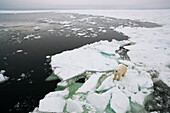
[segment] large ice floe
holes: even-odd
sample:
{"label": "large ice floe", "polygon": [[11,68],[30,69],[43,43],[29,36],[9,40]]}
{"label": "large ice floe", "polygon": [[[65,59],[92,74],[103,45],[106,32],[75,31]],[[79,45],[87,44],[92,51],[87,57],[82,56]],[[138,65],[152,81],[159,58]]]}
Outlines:
{"label": "large ice floe", "polygon": [[[136,113],[140,112],[143,113],[147,112],[144,108],[144,102],[146,97],[153,92],[153,82],[154,82],[160,79],[170,86],[170,76],[169,78],[170,70],[170,61],[169,63],[170,55],[170,40],[169,38],[170,34],[169,29],[170,31],[169,17],[163,19],[161,18],[154,22],[162,23],[162,21],[166,21],[162,27],[156,28],[137,28],[123,27],[115,28],[115,30],[124,34],[130,37],[130,39],[125,41],[117,41],[113,40],[110,42],[106,41],[102,41],[87,45],[80,48],[68,51],[55,55],[51,57],[51,64],[54,75],[58,76],[61,80],[61,82],[57,84],[57,87],[54,92],[51,92],[44,97],[40,102],[39,107],[34,110],[34,112],[87,112],[94,113],[92,112],[104,113],[102,112],[110,113],[114,112],[119,113],[124,113],[129,112]],[[114,74],[114,68],[120,67],[121,63],[127,66],[127,72],[124,78],[123,76],[120,81],[113,80]],[[122,59],[120,55],[121,52],[120,47],[129,50],[127,54],[129,58],[127,59]],[[159,73],[158,77],[152,77],[150,72],[154,70]]]}

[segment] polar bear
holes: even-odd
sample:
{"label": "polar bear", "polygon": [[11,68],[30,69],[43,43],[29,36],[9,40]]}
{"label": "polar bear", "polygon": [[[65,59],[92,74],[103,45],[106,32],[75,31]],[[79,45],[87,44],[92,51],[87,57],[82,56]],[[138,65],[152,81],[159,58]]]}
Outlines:
{"label": "polar bear", "polygon": [[119,81],[122,75],[122,77],[124,77],[127,70],[127,67],[125,65],[121,65],[118,69],[114,69],[114,76],[113,80],[115,80],[118,74],[118,79],[117,80]]}

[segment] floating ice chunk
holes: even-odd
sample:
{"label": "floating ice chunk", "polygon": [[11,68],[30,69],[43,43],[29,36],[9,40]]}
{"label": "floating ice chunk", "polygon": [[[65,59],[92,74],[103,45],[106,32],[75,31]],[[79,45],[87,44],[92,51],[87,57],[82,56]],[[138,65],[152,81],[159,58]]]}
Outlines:
{"label": "floating ice chunk", "polygon": [[63,112],[64,108],[66,102],[64,98],[60,97],[51,97],[49,98],[45,98],[41,100],[40,99],[39,110],[41,112]]}
{"label": "floating ice chunk", "polygon": [[49,57],[51,56],[46,56],[47,59],[51,58]]}
{"label": "floating ice chunk", "polygon": [[64,27],[70,27],[72,25],[64,25]]}
{"label": "floating ice chunk", "polygon": [[94,31],[93,28],[89,28],[86,30],[90,31]]}
{"label": "floating ice chunk", "polygon": [[80,30],[80,28],[73,28],[70,30],[76,31]]}
{"label": "floating ice chunk", "polygon": [[40,37],[42,36],[36,36],[33,38],[38,39],[42,38]]}
{"label": "floating ice chunk", "polygon": [[5,70],[1,70],[0,73],[0,74],[4,74],[5,72]]}
{"label": "floating ice chunk", "polygon": [[117,113],[125,113],[130,110],[130,105],[128,97],[120,90],[117,88],[113,88],[112,91],[112,98],[110,104],[111,104],[111,108]]}
{"label": "floating ice chunk", "polygon": [[26,75],[23,73],[21,75],[22,78],[25,78]]}
{"label": "floating ice chunk", "polygon": [[87,97],[87,101],[101,112],[103,112],[108,104],[110,99],[110,95],[111,96],[109,92],[109,94],[107,93],[100,94],[94,93],[93,94],[89,94]]}
{"label": "floating ice chunk", "polygon": [[106,30],[102,30],[103,34],[104,33],[108,32]]}
{"label": "floating ice chunk", "polygon": [[34,31],[36,31],[40,30],[40,27],[36,26],[35,28],[34,26]]}
{"label": "floating ice chunk", "polygon": [[81,36],[83,36],[87,34],[85,33],[79,33],[76,35]]}
{"label": "floating ice chunk", "polygon": [[23,52],[23,50],[18,50],[15,52],[19,53]]}
{"label": "floating ice chunk", "polygon": [[72,15],[70,15],[70,18],[75,19],[76,17]]}
{"label": "floating ice chunk", "polygon": [[95,89],[99,79],[102,75],[104,73],[99,73],[97,74],[91,75],[89,79],[84,83],[82,87],[79,88],[76,92],[76,93],[80,93],[81,92],[86,93]]}
{"label": "floating ice chunk", "polygon": [[91,34],[92,37],[96,37],[97,35],[98,34],[93,34],[95,33]]}
{"label": "floating ice chunk", "polygon": [[108,28],[110,29],[114,29],[116,28],[112,26],[110,27]]}
{"label": "floating ice chunk", "polygon": [[81,105],[78,101],[74,100],[73,100],[69,98],[67,101],[67,104],[66,111],[72,113],[72,112],[79,113],[83,112],[82,106]]}
{"label": "floating ice chunk", "polygon": [[49,29],[48,32],[53,33],[55,31],[53,29]]}
{"label": "floating ice chunk", "polygon": [[90,24],[95,25],[97,23],[95,22],[89,22]]}
{"label": "floating ice chunk", "polygon": [[28,35],[25,37],[23,38],[26,39],[32,38],[36,35],[31,35],[33,34],[29,35]]}
{"label": "floating ice chunk", "polygon": [[3,75],[5,72],[6,71],[2,70],[0,72],[0,83],[1,83],[6,81],[10,78]]}
{"label": "floating ice chunk", "polygon": [[72,22],[66,21],[63,21],[61,22],[58,23],[64,25],[66,24],[70,24]]}

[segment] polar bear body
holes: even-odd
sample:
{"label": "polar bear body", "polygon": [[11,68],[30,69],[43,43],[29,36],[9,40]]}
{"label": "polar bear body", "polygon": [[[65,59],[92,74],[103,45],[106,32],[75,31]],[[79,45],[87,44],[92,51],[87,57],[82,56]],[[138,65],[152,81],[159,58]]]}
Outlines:
{"label": "polar bear body", "polygon": [[127,69],[128,68],[124,65],[121,65],[118,69],[114,69],[114,76],[113,80],[115,80],[118,74],[118,80],[117,78],[118,82],[122,76],[124,77],[126,73]]}

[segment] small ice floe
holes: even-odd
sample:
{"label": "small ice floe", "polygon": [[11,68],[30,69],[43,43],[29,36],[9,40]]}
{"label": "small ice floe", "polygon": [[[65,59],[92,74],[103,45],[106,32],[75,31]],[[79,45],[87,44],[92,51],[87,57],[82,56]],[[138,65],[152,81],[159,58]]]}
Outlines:
{"label": "small ice floe", "polygon": [[52,33],[56,32],[52,29],[48,30],[48,32]]}
{"label": "small ice floe", "polygon": [[73,28],[70,30],[75,31],[79,31],[81,29],[79,28]]}
{"label": "small ice floe", "polygon": [[72,25],[64,25],[64,27],[70,27]]}
{"label": "small ice floe", "polygon": [[25,78],[26,76],[23,72],[21,75],[22,78]]}
{"label": "small ice floe", "polygon": [[116,29],[114,28],[116,27],[113,26],[109,27],[109,29]]}
{"label": "small ice floe", "polygon": [[40,36],[35,36],[34,39],[40,39],[42,37]]}
{"label": "small ice floe", "polygon": [[55,24],[56,22],[54,20],[45,18],[39,18],[38,21],[42,23]]}
{"label": "small ice floe", "polygon": [[24,50],[18,50],[15,52],[20,53],[24,52],[22,51]]}
{"label": "small ice floe", "polygon": [[2,83],[8,80],[10,78],[3,75],[5,72],[5,70],[1,70],[0,73],[0,83]]}
{"label": "small ice floe", "polygon": [[36,31],[39,31],[40,29],[41,28],[37,26],[33,28],[35,32]]}
{"label": "small ice floe", "polygon": [[51,58],[49,57],[51,56],[46,56],[47,59]]}
{"label": "small ice floe", "polygon": [[108,32],[106,30],[102,30],[103,34],[104,33]]}
{"label": "small ice floe", "polygon": [[88,28],[87,31],[89,31],[94,32],[93,28]]}
{"label": "small ice floe", "polygon": [[97,37],[97,34],[93,34],[95,33],[91,34],[91,37]]}
{"label": "small ice floe", "polygon": [[71,20],[72,19],[75,19],[76,17],[72,15],[70,15]]}
{"label": "small ice floe", "polygon": [[86,33],[78,33],[77,36],[82,36],[86,35]]}
{"label": "small ice floe", "polygon": [[28,35],[23,38],[26,40],[34,37],[36,35],[30,34],[32,35]]}
{"label": "small ice floe", "polygon": [[61,22],[58,23],[62,25],[67,25],[71,23],[72,22],[66,21],[63,21]]}
{"label": "small ice floe", "polygon": [[96,22],[89,22],[90,24],[95,25],[96,25]]}

